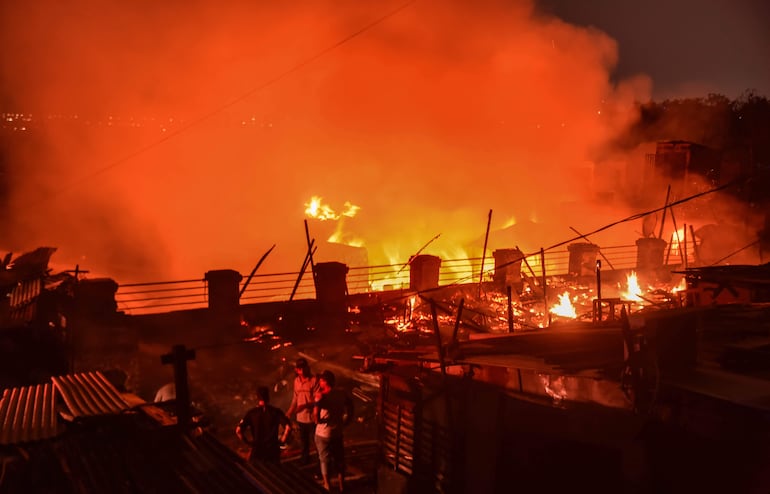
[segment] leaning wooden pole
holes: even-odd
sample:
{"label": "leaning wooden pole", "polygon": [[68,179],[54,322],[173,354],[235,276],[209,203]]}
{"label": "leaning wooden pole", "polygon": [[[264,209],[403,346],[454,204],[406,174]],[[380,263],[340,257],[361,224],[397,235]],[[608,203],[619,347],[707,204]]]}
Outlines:
{"label": "leaning wooden pole", "polygon": [[507,285],[506,289],[507,291],[507,307],[508,329],[508,333],[513,333],[514,326],[513,325],[513,314],[512,293],[512,289],[511,285]]}
{"label": "leaning wooden pole", "polygon": [[671,188],[670,183],[668,186],[665,203],[664,204],[663,214],[658,237],[660,239],[662,238],[663,230],[665,222],[666,217],[666,213],[668,206],[670,195]]}
{"label": "leaning wooden pole", "polygon": [[396,274],[397,275],[401,273],[406,267],[410,265],[414,258],[416,257],[434,241],[440,237],[442,233],[439,233],[431,239],[418,250],[414,255],[410,256],[409,260],[404,264],[401,267]]}
{"label": "leaning wooden pole", "polygon": [[682,241],[679,232],[677,223],[674,215],[673,208],[671,214],[672,222],[674,227],[674,231],[677,242],[679,252],[680,256],[680,260],[682,261],[682,265],[686,268],[686,261],[683,250],[682,245]]}
{"label": "leaning wooden pole", "polygon": [[274,244],[268,251],[264,253],[249,275],[246,281],[243,285],[239,294],[239,298],[241,298],[246,290],[252,279],[259,268],[266,258],[272,251],[276,245]]}
{"label": "leaning wooden pole", "polygon": [[[545,251],[541,246],[540,253],[541,262],[542,282],[543,295],[544,307],[544,312],[548,314],[548,302],[547,291],[546,274],[545,255]],[[550,320],[549,325],[550,327]]]}
{"label": "leaning wooden pole", "polygon": [[306,253],[301,269],[296,280],[290,296],[289,301],[293,300],[302,278],[312,257],[312,254],[316,252],[317,247],[312,244],[314,244],[314,240],[310,243],[312,249],[307,252]]}
{"label": "leaning wooden pole", "polygon": [[691,240],[693,245],[694,259],[694,264],[699,265],[701,261],[700,260],[700,254],[698,246],[696,241],[696,237],[692,224],[690,224],[689,227],[691,235]]}
{"label": "leaning wooden pole", "polygon": [[[522,261],[527,268],[530,274],[531,274],[533,286],[532,285],[533,292],[537,282],[538,282],[537,277],[533,269],[529,263],[527,259],[527,256],[522,253],[523,257],[522,256]],[[517,244],[515,248],[520,251],[522,251],[521,250]]]}
{"label": "leaning wooden pole", "polygon": [[444,350],[441,338],[440,329],[437,314],[436,306],[436,302],[432,299],[430,299],[430,304],[431,312],[436,340],[437,348],[437,353],[440,365],[442,376],[446,376],[446,367],[444,359]]}
{"label": "leaning wooden pole", "polygon": [[451,344],[456,345],[458,337],[459,326],[460,326],[462,319],[462,315],[464,304],[464,298],[461,298],[459,304],[456,318],[452,336]]}
{"label": "leaning wooden pole", "polygon": [[317,289],[316,275],[314,262],[313,257],[312,243],[310,237],[308,223],[305,218],[304,224],[306,236],[307,248],[307,252],[309,255],[309,260],[311,268],[312,278],[313,276],[314,287]]}
{"label": "leaning wooden pole", "polygon": [[[614,270],[615,269],[611,262],[609,260],[601,251],[601,249],[599,249],[599,255],[603,258],[610,268],[610,269]],[[569,228],[579,235],[580,237],[589,242],[591,242],[587,237],[574,228],[570,226]]]}
{"label": "leaning wooden pole", "polygon": [[688,242],[687,237],[687,223],[683,224],[683,240],[684,248],[682,252],[683,252],[684,264],[684,269],[687,270],[688,268],[688,261],[687,246]]}
{"label": "leaning wooden pole", "polygon": [[484,273],[484,267],[487,247],[492,215],[492,209],[490,209],[488,215],[488,219],[485,236],[484,244],[482,253],[479,280],[478,295],[480,298],[482,291],[482,285]]}

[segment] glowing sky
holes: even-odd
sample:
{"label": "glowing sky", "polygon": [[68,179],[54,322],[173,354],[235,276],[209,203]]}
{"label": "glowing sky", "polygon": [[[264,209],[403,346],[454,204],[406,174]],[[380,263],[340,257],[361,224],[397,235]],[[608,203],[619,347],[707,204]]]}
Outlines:
{"label": "glowing sky", "polygon": [[[444,256],[479,255],[489,209],[494,209],[493,231],[514,223],[534,227],[494,238],[491,249],[519,244],[526,250],[573,236],[568,224],[588,230],[627,215],[620,204],[586,204],[597,191],[589,158],[634,117],[633,102],[650,98],[655,82],[643,73],[618,74],[618,41],[598,29],[572,24],[538,10],[528,1],[449,2],[436,0],[409,2],[363,0],[279,2],[162,2],[46,1],[2,3],[0,20],[2,105],[46,119],[50,115],[78,115],[79,125],[51,123],[28,145],[9,154],[12,194],[4,238],[12,250],[56,245],[59,262],[76,263],[124,282],[195,277],[210,269],[231,268],[246,273],[272,244],[278,245],[261,271],[297,270],[304,254],[304,205],[315,195],[338,211],[350,203],[361,208],[342,225],[348,237],[363,240],[372,264],[404,261],[435,234],[443,234],[428,252]],[[312,234],[322,240],[340,226],[313,221]],[[320,258],[344,255],[330,246],[320,246]]]}

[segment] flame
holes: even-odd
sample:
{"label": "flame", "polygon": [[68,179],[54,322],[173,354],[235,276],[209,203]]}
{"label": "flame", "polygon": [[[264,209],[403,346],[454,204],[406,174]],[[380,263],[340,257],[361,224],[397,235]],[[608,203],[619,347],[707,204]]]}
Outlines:
{"label": "flame", "polygon": [[513,226],[516,225],[517,222],[515,216],[512,216],[503,224],[502,229],[505,229]]}
{"label": "flame", "polygon": [[551,308],[550,311],[552,313],[563,317],[576,318],[577,316],[576,310],[571,301],[570,298],[569,292],[565,292],[559,296],[559,303]]}
{"label": "flame", "polygon": [[305,214],[310,217],[324,221],[327,220],[338,220],[342,217],[354,217],[361,208],[347,201],[343,205],[344,209],[341,213],[337,213],[332,207],[324,203],[322,197],[318,196],[312,196],[309,202],[305,204]]}
{"label": "flame", "polygon": [[342,212],[338,213],[330,206],[324,203],[322,197],[318,196],[312,196],[309,202],[305,204],[305,214],[309,217],[323,221],[330,220],[339,220],[334,231],[326,241],[332,243],[342,244],[354,247],[364,247],[364,240],[358,237],[344,231],[344,218],[353,218],[361,208],[348,201],[344,203]]}
{"label": "flame", "polygon": [[343,223],[344,222],[340,221],[337,226],[335,232],[326,240],[331,243],[335,243],[347,245],[354,247],[364,247],[365,243],[363,239],[352,235],[343,231]]}
{"label": "flame", "polygon": [[684,241],[685,229],[681,228],[672,233],[670,241],[671,249],[671,255],[676,256],[681,256],[680,249],[680,243]]}
{"label": "flame", "polygon": [[621,298],[625,300],[635,301],[642,302],[641,294],[643,291],[640,286],[638,282],[638,278],[636,273],[633,270],[627,277],[627,290],[621,294]]}
{"label": "flame", "polygon": [[353,204],[348,201],[347,200],[344,204],[344,210],[341,214],[342,216],[349,217],[355,217],[357,213],[361,208],[358,206]]}
{"label": "flame", "polygon": [[672,288],[672,292],[675,293],[682,291],[686,291],[687,287],[686,279],[683,277],[679,283],[679,284]]}
{"label": "flame", "polygon": [[559,403],[560,402],[568,397],[565,380],[563,376],[556,376],[556,377],[549,375],[539,374],[540,379],[544,387],[544,390],[547,395],[553,398],[555,402]]}

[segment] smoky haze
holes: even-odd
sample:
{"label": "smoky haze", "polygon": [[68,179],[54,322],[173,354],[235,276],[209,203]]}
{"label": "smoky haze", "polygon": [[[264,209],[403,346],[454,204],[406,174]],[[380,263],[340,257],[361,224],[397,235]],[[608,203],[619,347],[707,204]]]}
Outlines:
{"label": "smoky haze", "polygon": [[[644,75],[612,84],[609,74],[617,63],[617,44],[604,33],[540,14],[529,1],[416,1],[383,20],[403,3],[378,1],[234,2],[3,1],[0,29],[6,52],[1,60],[3,106],[43,121],[35,141],[8,156],[11,198],[4,248],[19,250],[44,245],[59,247],[55,261],[79,265],[123,282],[194,277],[210,269],[231,268],[246,274],[270,245],[277,244],[261,271],[298,270],[305,252],[305,206],[314,195],[338,211],[348,202],[360,207],[356,216],[332,227],[316,220],[309,221],[310,235],[321,240],[338,227],[365,244],[370,264],[402,262],[436,234],[442,235],[425,253],[479,256],[489,210],[493,209],[491,250],[515,245],[531,250],[574,236],[568,225],[588,231],[629,214],[616,203],[595,206],[596,188],[616,189],[615,178],[596,183],[592,155],[635,117],[634,101],[647,101],[652,83]],[[597,243],[631,244],[628,228],[616,238],[596,238]],[[321,243],[318,256],[333,258],[334,247]],[[505,235],[500,232],[515,222],[521,229]]]}

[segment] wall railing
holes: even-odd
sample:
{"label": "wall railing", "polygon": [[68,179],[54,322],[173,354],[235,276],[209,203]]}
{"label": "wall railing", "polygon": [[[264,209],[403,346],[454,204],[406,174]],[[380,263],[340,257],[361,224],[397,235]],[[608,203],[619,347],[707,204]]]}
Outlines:
{"label": "wall railing", "polygon": [[[208,306],[208,285],[202,276],[200,279],[123,284],[119,284],[116,296],[119,311],[133,315],[203,308]],[[253,304],[294,300],[315,299],[315,287],[309,268],[300,279],[299,272],[254,274],[240,297],[241,304]],[[410,272],[408,263],[388,265],[349,266],[346,280],[349,294],[375,293],[381,291],[408,289],[410,284]],[[483,277],[481,276],[482,258],[455,259],[441,260],[438,281],[439,286],[477,283],[481,280],[490,282],[495,270],[495,259],[490,255],[483,259]],[[522,263],[521,271],[524,276],[543,277],[564,276],[568,274],[569,264],[569,252],[565,249],[546,251],[542,257],[539,252],[527,256]],[[625,270],[634,269],[637,261],[637,246],[601,247],[601,258],[606,260],[603,269],[608,269]],[[240,287],[247,281],[245,275]],[[679,259],[671,257],[677,264]]]}

